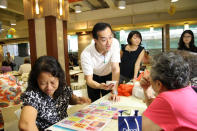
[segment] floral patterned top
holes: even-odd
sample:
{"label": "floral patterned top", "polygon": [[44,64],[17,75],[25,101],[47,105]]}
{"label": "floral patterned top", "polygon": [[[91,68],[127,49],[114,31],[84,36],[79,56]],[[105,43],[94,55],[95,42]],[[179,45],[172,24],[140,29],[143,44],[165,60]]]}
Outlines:
{"label": "floral patterned top", "polygon": [[24,92],[21,96],[21,100],[23,101],[23,106],[29,105],[30,106],[34,107],[37,111],[38,112],[36,120],[36,124],[39,130],[43,130],[56,123],[68,116],[67,113],[67,109],[69,102],[70,99],[73,93],[71,88],[69,87],[65,87],[63,94],[58,97],[59,98],[54,99],[44,93],[40,90],[35,90],[37,91],[31,90],[33,91],[28,91]]}

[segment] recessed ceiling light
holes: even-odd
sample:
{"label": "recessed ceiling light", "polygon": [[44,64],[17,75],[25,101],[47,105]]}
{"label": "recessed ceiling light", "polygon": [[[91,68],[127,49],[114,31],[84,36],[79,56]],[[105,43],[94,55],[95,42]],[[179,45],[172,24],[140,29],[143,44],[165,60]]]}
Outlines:
{"label": "recessed ceiling light", "polygon": [[81,13],[82,11],[81,10],[81,6],[79,5],[75,5],[75,13]]}
{"label": "recessed ceiling light", "polygon": [[118,8],[121,9],[125,9],[126,7],[126,2],[124,0],[120,0],[118,4]]}
{"label": "recessed ceiling light", "polygon": [[0,0],[0,8],[5,8],[3,9],[7,8],[7,0]]}
{"label": "recessed ceiling light", "polygon": [[189,24],[188,23],[184,23],[184,30],[189,30]]}
{"label": "recessed ceiling light", "polygon": [[10,23],[12,25],[16,25],[16,20],[11,20]]}
{"label": "recessed ceiling light", "polygon": [[177,2],[179,0],[171,0],[171,2]]}

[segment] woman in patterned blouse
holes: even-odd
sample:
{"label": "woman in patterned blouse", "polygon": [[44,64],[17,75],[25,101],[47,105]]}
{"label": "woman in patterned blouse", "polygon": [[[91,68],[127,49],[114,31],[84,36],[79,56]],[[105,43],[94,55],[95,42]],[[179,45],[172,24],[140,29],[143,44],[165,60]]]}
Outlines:
{"label": "woman in patterned blouse", "polygon": [[43,130],[48,127],[56,123],[66,117],[67,117],[67,110],[68,104],[78,104],[89,103],[91,102],[89,98],[79,97],[75,96],[72,91],[71,87],[66,86],[65,76],[64,72],[59,63],[56,59],[50,56],[43,56],[39,58],[38,58],[35,63],[30,73],[28,83],[28,87],[26,91],[21,95],[21,99],[23,102],[23,106],[19,123],[19,129],[23,131],[27,131],[31,130],[34,131]]}

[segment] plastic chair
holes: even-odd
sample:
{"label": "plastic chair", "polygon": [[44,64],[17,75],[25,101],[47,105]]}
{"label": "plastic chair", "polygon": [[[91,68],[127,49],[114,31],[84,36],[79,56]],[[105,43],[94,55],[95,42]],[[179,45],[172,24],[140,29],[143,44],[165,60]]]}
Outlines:
{"label": "plastic chair", "polygon": [[78,76],[78,82],[73,82],[71,83],[71,87],[73,90],[77,90],[86,88],[87,87],[86,82],[84,78],[84,74],[82,73],[77,74]]}
{"label": "plastic chair", "polygon": [[8,107],[2,108],[1,109],[2,114],[4,122],[4,131],[19,131],[18,127],[18,123],[17,114],[16,116],[15,111],[21,108],[21,104],[17,105],[13,105]]}

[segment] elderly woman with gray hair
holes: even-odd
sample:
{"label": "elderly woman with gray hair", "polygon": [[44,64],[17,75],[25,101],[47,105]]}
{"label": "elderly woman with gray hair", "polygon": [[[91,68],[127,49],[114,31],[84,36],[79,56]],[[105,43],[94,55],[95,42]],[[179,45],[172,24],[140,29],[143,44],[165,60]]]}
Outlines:
{"label": "elderly woman with gray hair", "polygon": [[185,61],[182,56],[172,52],[168,53],[163,53],[158,55],[153,58],[152,66],[150,75],[146,75],[142,78],[141,82],[141,86],[145,89],[151,85],[156,94],[156,97],[152,103],[148,106],[147,110],[143,113],[142,120],[142,127],[143,131],[149,130],[147,131],[154,130],[155,131],[160,130],[173,131],[175,130],[180,131],[191,130],[189,131],[197,130],[197,106],[196,102],[197,98],[197,94],[189,85],[190,68],[188,62]]}
{"label": "elderly woman with gray hair", "polygon": [[181,55],[182,57],[183,55],[184,60],[189,63],[190,69],[190,81],[191,85],[196,91],[197,93],[197,53],[195,53],[187,51],[176,51],[176,53]]}

